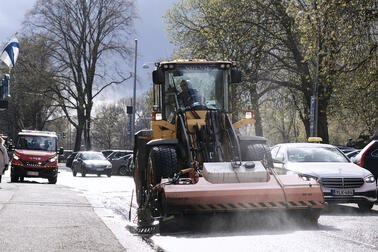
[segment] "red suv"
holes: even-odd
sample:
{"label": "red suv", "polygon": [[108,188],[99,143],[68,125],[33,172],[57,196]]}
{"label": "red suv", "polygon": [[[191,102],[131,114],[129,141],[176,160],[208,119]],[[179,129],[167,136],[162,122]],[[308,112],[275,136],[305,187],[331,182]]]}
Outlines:
{"label": "red suv", "polygon": [[358,165],[370,171],[374,176],[377,181],[378,177],[378,140],[373,140],[361,150],[359,154],[352,158],[352,161]]}
{"label": "red suv", "polygon": [[[24,177],[36,177],[47,178],[50,184],[54,184],[57,182],[58,170],[57,153],[58,155],[57,144],[58,138],[56,132],[41,131],[23,130],[18,133],[18,137],[14,152],[13,158],[11,162],[11,182],[23,181]],[[58,153],[63,155],[63,149],[61,148]]]}

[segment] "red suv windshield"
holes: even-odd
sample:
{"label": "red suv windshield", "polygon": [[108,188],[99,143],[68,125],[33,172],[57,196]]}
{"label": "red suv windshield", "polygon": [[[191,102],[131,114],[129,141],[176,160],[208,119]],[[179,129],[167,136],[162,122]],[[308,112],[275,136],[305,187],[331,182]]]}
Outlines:
{"label": "red suv windshield", "polygon": [[16,147],[16,149],[39,150],[50,151],[56,151],[56,138],[52,137],[44,136],[32,136],[20,135],[17,142]]}

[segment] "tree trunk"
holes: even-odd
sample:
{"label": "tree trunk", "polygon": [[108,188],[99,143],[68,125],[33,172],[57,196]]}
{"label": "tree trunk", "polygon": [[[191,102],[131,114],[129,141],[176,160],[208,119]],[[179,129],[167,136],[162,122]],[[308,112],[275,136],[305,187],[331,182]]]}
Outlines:
{"label": "tree trunk", "polygon": [[326,95],[325,97],[320,96],[319,98],[318,105],[318,136],[322,138],[324,144],[325,143],[329,143],[328,126],[327,110],[329,99]]}
{"label": "tree trunk", "polygon": [[84,139],[86,150],[91,150],[91,146],[90,131],[90,119],[88,118],[86,118],[84,126]]}
{"label": "tree trunk", "polygon": [[255,125],[255,135],[258,136],[263,136],[263,132],[262,121],[261,115],[259,109],[259,98],[255,89],[251,88],[250,89],[251,102],[255,117],[256,122]]}
{"label": "tree trunk", "polygon": [[83,128],[81,127],[76,127],[75,143],[74,150],[75,152],[80,151],[81,147],[81,139],[83,138],[81,138],[83,130]]}

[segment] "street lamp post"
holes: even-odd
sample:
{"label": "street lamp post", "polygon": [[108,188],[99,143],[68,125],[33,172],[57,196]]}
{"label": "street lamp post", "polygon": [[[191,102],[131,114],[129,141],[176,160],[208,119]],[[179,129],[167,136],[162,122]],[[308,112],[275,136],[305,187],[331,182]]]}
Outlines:
{"label": "street lamp post", "polygon": [[138,40],[136,38],[135,40],[135,50],[134,75],[133,95],[133,101],[132,116],[132,120],[131,137],[131,141],[132,147],[134,147],[134,143],[135,125],[135,120],[136,102],[136,86],[137,68],[137,44]]}

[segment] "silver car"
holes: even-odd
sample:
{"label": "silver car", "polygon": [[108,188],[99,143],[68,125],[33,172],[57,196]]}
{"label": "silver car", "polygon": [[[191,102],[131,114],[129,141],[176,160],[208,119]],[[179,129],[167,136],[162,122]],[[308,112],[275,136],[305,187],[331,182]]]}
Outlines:
{"label": "silver car", "polygon": [[111,177],[112,173],[112,165],[104,156],[101,152],[87,151],[81,151],[83,152],[78,152],[73,161],[72,164],[71,168],[73,173],[73,176],[76,176],[79,171],[83,177],[87,174],[96,174],[101,177],[101,174],[105,174],[109,177]]}
{"label": "silver car", "polygon": [[274,164],[274,168],[278,171],[286,172],[288,170],[297,174],[306,180],[316,180],[321,184],[324,195],[324,199],[328,202],[347,203],[357,203],[361,210],[369,210],[373,207],[374,203],[377,199],[377,187],[375,179],[371,172],[354,164],[338,149],[332,145],[316,143],[289,143],[285,144],[278,144],[271,149],[272,156]]}

